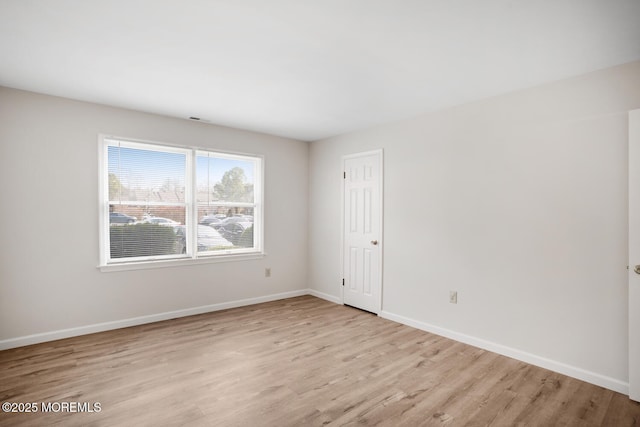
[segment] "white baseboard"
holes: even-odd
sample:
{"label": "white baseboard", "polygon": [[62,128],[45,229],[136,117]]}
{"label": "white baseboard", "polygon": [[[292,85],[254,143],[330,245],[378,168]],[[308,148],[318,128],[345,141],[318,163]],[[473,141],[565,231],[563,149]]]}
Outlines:
{"label": "white baseboard", "polygon": [[[338,297],[311,289],[299,290],[221,303],[119,320],[13,338],[0,341],[0,350],[4,350],[29,345],[77,336],[155,322],[165,320],[261,303],[305,295],[311,295],[338,304],[343,304]],[[386,311],[381,311],[380,317],[490,351],[566,375],[618,392],[628,395],[629,391],[629,384],[619,380],[519,350],[492,342],[391,313]]]}
{"label": "white baseboard", "polygon": [[342,302],[339,297],[338,297],[321,292],[317,291],[313,289],[308,289],[308,294],[337,304],[342,304]]}
{"label": "white baseboard", "polygon": [[506,346],[450,330],[395,314],[386,311],[382,311],[379,316],[399,323],[432,333],[499,354],[537,366],[565,375],[627,395],[629,394],[629,384],[619,380],[559,362]]}
{"label": "white baseboard", "polygon": [[4,350],[29,345],[110,330],[139,325],[176,318],[250,305],[305,295],[310,293],[308,289],[299,290],[240,300],[190,308],[120,320],[89,325],[37,334],[3,340],[0,340],[0,350]]}

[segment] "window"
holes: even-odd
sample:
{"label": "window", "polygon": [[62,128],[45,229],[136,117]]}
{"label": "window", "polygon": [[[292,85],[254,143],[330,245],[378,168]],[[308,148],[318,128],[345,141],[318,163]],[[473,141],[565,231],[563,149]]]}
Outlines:
{"label": "window", "polygon": [[262,252],[262,190],[262,157],[223,153],[198,149],[162,145],[110,137],[101,137],[101,189],[100,194],[101,266],[169,260],[209,259]]}

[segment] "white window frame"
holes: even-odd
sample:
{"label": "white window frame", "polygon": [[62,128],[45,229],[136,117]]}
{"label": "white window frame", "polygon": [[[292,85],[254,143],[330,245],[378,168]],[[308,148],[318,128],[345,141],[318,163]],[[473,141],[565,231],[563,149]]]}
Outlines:
{"label": "white window frame", "polygon": [[[100,258],[98,267],[103,271],[115,271],[153,268],[263,258],[264,254],[264,156],[255,154],[233,153],[201,147],[192,147],[100,134],[99,139],[99,192],[99,234]],[[108,148],[116,141],[126,147],[186,154],[185,187],[186,242],[187,248],[186,254],[166,255],[162,256],[110,259],[109,183],[108,158]],[[254,164],[254,203],[226,202],[215,202],[215,206],[244,207],[253,207],[253,232],[254,244],[253,248],[240,248],[229,250],[198,252],[197,245],[198,207],[203,204],[197,202],[196,179],[196,157],[204,154],[227,159],[250,161]],[[172,206],[178,206],[182,203],[168,203]],[[154,205],[165,205],[157,201]]]}

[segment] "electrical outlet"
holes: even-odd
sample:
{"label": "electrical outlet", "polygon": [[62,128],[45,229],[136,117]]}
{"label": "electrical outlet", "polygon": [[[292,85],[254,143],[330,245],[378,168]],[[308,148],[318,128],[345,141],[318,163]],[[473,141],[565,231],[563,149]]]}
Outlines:
{"label": "electrical outlet", "polygon": [[449,299],[451,304],[457,304],[457,291],[450,291],[450,297]]}
{"label": "electrical outlet", "polygon": [[265,277],[271,277],[271,268],[265,268]]}

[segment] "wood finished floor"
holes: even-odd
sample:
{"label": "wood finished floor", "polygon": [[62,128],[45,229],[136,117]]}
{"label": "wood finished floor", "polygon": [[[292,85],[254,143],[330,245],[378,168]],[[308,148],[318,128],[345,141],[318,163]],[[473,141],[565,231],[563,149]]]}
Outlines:
{"label": "wood finished floor", "polygon": [[0,413],[0,426],[78,425],[87,426],[317,426],[321,425],[442,426],[557,426],[640,426],[640,404],[630,401],[627,396],[515,360],[309,296],[290,299],[39,344],[0,352],[0,402],[100,402],[102,411],[91,413]]}

